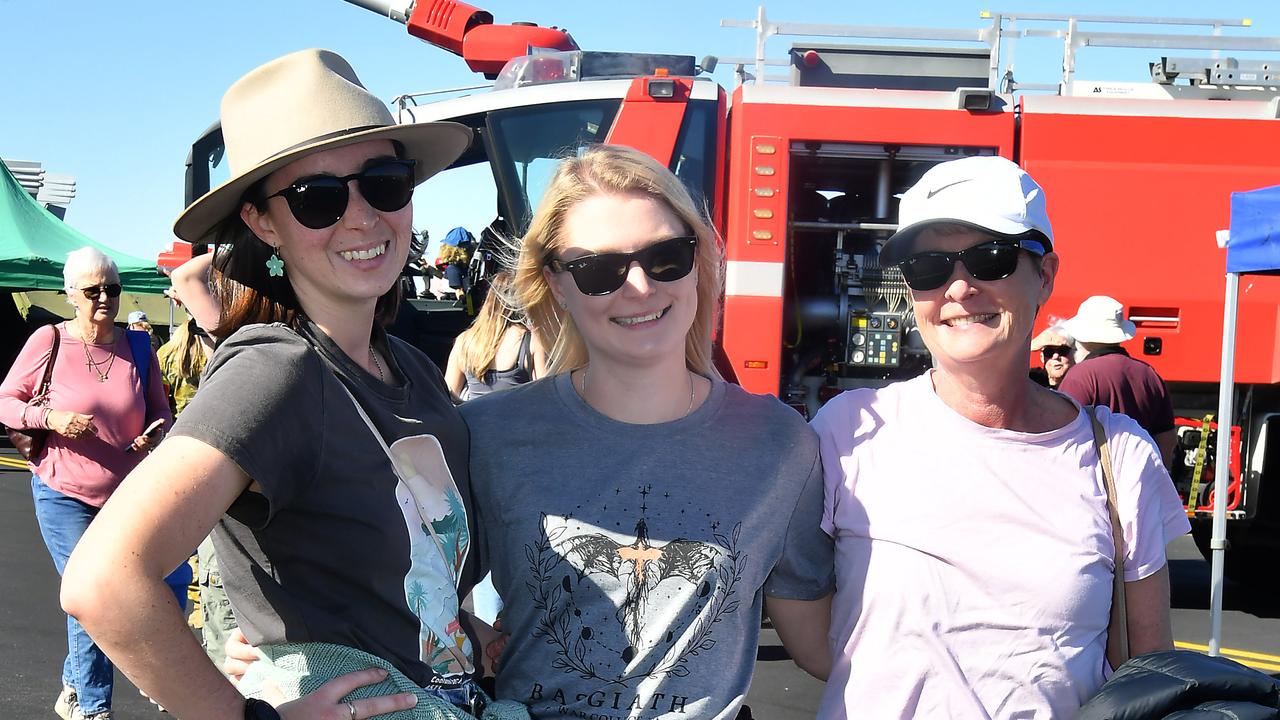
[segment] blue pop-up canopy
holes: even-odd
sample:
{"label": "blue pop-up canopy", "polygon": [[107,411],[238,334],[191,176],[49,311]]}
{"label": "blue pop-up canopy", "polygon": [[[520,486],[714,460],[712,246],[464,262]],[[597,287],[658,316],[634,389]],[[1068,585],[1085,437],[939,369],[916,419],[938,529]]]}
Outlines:
{"label": "blue pop-up canopy", "polygon": [[1227,244],[1227,272],[1241,274],[1274,273],[1280,270],[1280,185],[1246,192],[1232,193],[1230,226]]}
{"label": "blue pop-up canopy", "polygon": [[[1233,415],[1234,393],[1234,361],[1238,305],[1239,277],[1243,274],[1280,274],[1280,185],[1251,191],[1232,193],[1230,225],[1227,235],[1226,248],[1227,252],[1222,355],[1218,412],[1220,431],[1216,451],[1216,467],[1220,469],[1229,467],[1230,435]],[[1210,543],[1212,560],[1210,610],[1211,623],[1209,653],[1216,656],[1220,650],[1224,554],[1226,547],[1226,504],[1230,472],[1217,472],[1215,476],[1213,529]]]}

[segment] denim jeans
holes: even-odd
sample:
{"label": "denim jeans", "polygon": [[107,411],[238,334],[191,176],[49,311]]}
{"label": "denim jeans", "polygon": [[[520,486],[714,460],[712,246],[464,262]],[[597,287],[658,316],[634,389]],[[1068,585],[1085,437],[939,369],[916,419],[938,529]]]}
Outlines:
{"label": "denim jeans", "polygon": [[[68,651],[62,671],[62,683],[76,691],[82,711],[87,717],[110,710],[113,685],[113,665],[73,617],[67,616],[67,631]],[[98,511],[95,507],[51,489],[37,476],[32,476],[32,491],[36,515],[43,539],[59,575],[63,573],[67,560]],[[176,585],[184,571],[188,582],[191,575],[189,566],[184,563],[165,580],[175,592],[180,606],[185,607],[187,582],[182,580],[180,590]]]}

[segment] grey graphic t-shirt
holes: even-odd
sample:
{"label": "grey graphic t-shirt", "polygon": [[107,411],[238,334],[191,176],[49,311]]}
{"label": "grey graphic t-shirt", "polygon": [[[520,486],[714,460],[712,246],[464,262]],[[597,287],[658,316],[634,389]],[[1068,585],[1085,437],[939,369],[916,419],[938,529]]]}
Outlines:
{"label": "grey graphic t-shirt", "polygon": [[469,402],[461,408],[472,432],[471,475],[487,563],[505,607],[501,619],[510,635],[497,680],[498,696],[527,702],[535,718],[733,718],[746,694],[755,661],[763,596],[808,600],[821,598],[833,589],[832,540],[821,531],[822,481],[816,438],[799,415],[771,397],[752,395],[735,386],[716,381],[706,402],[684,419],[656,425],[632,425],[611,420],[584,404],[565,374]]}
{"label": "grey graphic t-shirt", "polygon": [[[475,675],[475,645],[460,614],[458,601],[475,582],[474,520],[467,474],[467,430],[451,402],[438,369],[416,349],[378,330],[375,339],[398,382],[384,385],[351,360],[321,331],[305,321],[298,332],[281,325],[254,325],[239,330],[221,344],[209,363],[199,392],[174,426],[173,434],[193,437],[221,451],[254,480],[259,491],[246,490],[232,505],[214,533],[222,578],[239,623],[252,645],[292,642],[329,642],[354,647],[386,659],[420,685],[449,688]],[[351,401],[357,399],[396,458],[400,476]]]}

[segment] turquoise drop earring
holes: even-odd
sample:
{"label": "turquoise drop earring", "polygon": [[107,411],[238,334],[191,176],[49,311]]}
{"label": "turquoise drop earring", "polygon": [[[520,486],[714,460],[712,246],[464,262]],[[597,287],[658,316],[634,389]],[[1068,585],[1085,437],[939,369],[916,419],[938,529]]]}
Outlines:
{"label": "turquoise drop earring", "polygon": [[284,275],[284,261],[278,255],[275,248],[273,248],[272,256],[265,263],[270,277],[280,277]]}

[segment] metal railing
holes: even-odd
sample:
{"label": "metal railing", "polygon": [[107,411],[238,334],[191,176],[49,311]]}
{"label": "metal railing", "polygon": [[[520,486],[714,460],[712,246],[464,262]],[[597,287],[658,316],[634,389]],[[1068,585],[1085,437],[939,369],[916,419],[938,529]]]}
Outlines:
{"label": "metal railing", "polygon": [[[1109,15],[1077,15],[1045,13],[982,12],[980,18],[989,22],[986,27],[968,29],[801,23],[773,21],[768,18],[762,4],[754,20],[721,20],[721,27],[752,29],[756,32],[755,55],[749,58],[721,57],[721,62],[737,65],[738,83],[790,82],[790,76],[768,74],[768,67],[790,67],[790,60],[766,57],[766,45],[770,37],[778,36],[844,38],[985,44],[990,52],[988,90],[1000,92],[1039,90],[1063,92],[1074,80],[1077,53],[1084,47],[1173,50],[1212,50],[1211,62],[1222,52],[1280,52],[1280,37],[1246,37],[1221,35],[1224,27],[1252,27],[1249,19],[1207,18],[1173,18]],[[1059,84],[1022,84],[1014,81],[1015,41],[1026,38],[1056,38],[1062,41],[1062,72]],[[1184,26],[1211,28],[1209,34],[1191,34],[1094,30],[1082,28],[1082,24],[1169,26]],[[1062,24],[1060,28],[1018,27],[1026,22]]]}

